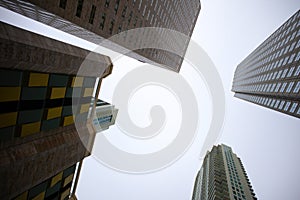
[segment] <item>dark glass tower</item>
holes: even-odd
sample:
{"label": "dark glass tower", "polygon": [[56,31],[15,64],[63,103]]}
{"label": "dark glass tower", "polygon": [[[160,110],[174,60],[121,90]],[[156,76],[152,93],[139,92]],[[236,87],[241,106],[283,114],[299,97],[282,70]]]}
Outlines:
{"label": "dark glass tower", "polygon": [[[68,33],[97,44],[114,35],[127,30],[146,27],[159,27],[177,31],[189,37],[191,36],[198,16],[201,8],[199,0],[178,1],[152,0],[105,0],[101,1],[97,0],[46,0],[42,1],[38,0],[0,0],[0,6],[1,6],[43,23]],[[131,49],[132,46],[137,46],[141,48],[126,54],[138,60],[160,66],[178,72],[180,69],[187,46],[189,42],[189,38],[183,38],[179,39],[171,36],[172,34],[164,34],[164,30],[149,31],[145,31],[145,29],[141,29],[133,35],[129,34],[125,34],[120,37],[113,39],[113,42],[101,43],[106,47],[122,53],[124,49]],[[165,45],[178,50],[181,56],[162,49],[148,48],[142,48],[145,40],[155,42],[159,41]]]}
{"label": "dark glass tower", "polygon": [[240,159],[233,153],[231,148],[227,146],[222,144],[223,145],[214,146],[212,150],[206,154],[201,168],[197,175],[194,186],[192,200],[208,200],[212,199],[221,200],[244,200],[257,199],[252,188],[242,163]]}
{"label": "dark glass tower", "polygon": [[300,118],[300,10],[291,17],[269,37],[260,45],[247,57],[239,64],[235,72],[233,82],[232,91],[235,92],[235,97],[278,111],[295,117]]}

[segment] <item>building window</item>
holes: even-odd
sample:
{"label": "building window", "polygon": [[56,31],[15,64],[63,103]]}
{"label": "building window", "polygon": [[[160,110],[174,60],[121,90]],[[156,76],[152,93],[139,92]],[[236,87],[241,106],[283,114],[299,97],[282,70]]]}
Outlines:
{"label": "building window", "polygon": [[113,32],[114,25],[115,21],[116,20],[112,19],[109,30],[110,32],[111,35]]}
{"label": "building window", "polygon": [[122,28],[121,24],[118,28],[118,32],[119,34],[122,30]]}
{"label": "building window", "polygon": [[286,91],[288,93],[289,93],[294,85],[294,82],[290,82]]}
{"label": "building window", "polygon": [[96,6],[92,5],[91,13],[90,14],[89,23],[92,24],[93,24],[94,19],[96,10]]}
{"label": "building window", "polygon": [[142,0],[140,0],[139,6],[138,9],[140,11],[142,3]]}
{"label": "building window", "polygon": [[278,91],[281,85],[281,83],[278,83],[276,87],[275,92],[279,92]]}
{"label": "building window", "polygon": [[300,89],[300,82],[298,82],[294,90],[293,89],[293,93],[298,93]]}
{"label": "building window", "polygon": [[300,58],[300,52],[297,54],[297,58],[296,56],[295,61],[298,61]]}
{"label": "building window", "polygon": [[298,115],[300,115],[300,106],[297,112]]}
{"label": "building window", "polygon": [[272,86],[271,90],[269,91],[272,92],[273,92],[275,88],[276,84],[275,82]]}
{"label": "building window", "polygon": [[104,26],[106,18],[106,13],[103,13],[102,16],[101,20],[100,27],[103,31],[104,27]]}
{"label": "building window", "polygon": [[287,77],[291,77],[292,74],[295,68],[296,67],[292,67],[292,69],[291,67],[287,76]]}
{"label": "building window", "polygon": [[288,69],[285,69],[282,74],[281,78],[285,78],[285,77],[287,73]]}
{"label": "building window", "polygon": [[289,65],[293,60],[296,54],[294,54],[296,53],[292,54],[288,62]]}
{"label": "building window", "polygon": [[124,8],[122,12],[122,17],[125,18],[127,10],[127,6],[124,6]]}
{"label": "building window", "polygon": [[59,7],[65,9],[66,7],[67,0],[60,0]]}
{"label": "building window", "polygon": [[291,103],[292,102],[287,102],[284,108],[284,111],[287,111],[288,110]]}
{"label": "building window", "polygon": [[100,125],[103,124],[111,122],[112,118],[112,115],[108,116],[98,118],[98,122]]}
{"label": "building window", "polygon": [[271,105],[269,106],[273,107],[275,103],[275,99],[273,99]]}
{"label": "building window", "polygon": [[108,8],[109,6],[110,0],[106,0],[105,3],[105,7]]}
{"label": "building window", "polygon": [[[291,46],[289,50],[289,51],[293,51],[296,44],[296,42],[294,42]],[[295,33],[296,33],[296,32],[295,31]]]}
{"label": "building window", "polygon": [[136,27],[138,19],[138,17],[135,17],[135,20],[133,26]]}
{"label": "building window", "polygon": [[128,21],[128,25],[129,27],[133,14],[132,10],[129,15]]}
{"label": "building window", "polygon": [[[300,47],[300,40],[299,40],[295,48],[296,48]],[[300,36],[300,28],[298,32],[299,34]]]}
{"label": "building window", "polygon": [[294,76],[298,76],[300,73],[300,65],[299,65],[294,75]]}
{"label": "building window", "polygon": [[146,12],[147,6],[145,6],[143,10],[142,15],[144,17]]}
{"label": "building window", "polygon": [[278,105],[280,102],[280,100],[277,100],[275,106],[273,107],[277,109]]}
{"label": "building window", "polygon": [[298,103],[293,103],[292,107],[290,108],[290,112],[293,113],[295,112],[296,108],[298,105]]}
{"label": "building window", "polygon": [[117,14],[119,6],[120,0],[116,0],[115,9],[114,7],[115,13],[116,14]]}
{"label": "building window", "polygon": [[283,107],[285,103],[285,101],[282,101],[279,106],[280,111]]}
{"label": "building window", "polygon": [[81,17],[82,8],[83,4],[83,0],[78,0],[76,14],[77,17]]}
{"label": "building window", "polygon": [[273,80],[274,80],[278,72],[276,71],[273,76],[272,79]]}
{"label": "building window", "polygon": [[150,21],[151,26],[154,18],[154,16],[153,13]]}
{"label": "building window", "polygon": [[286,81],[284,84],[283,82],[282,88],[281,86],[280,92],[283,92],[284,91],[287,84]]}

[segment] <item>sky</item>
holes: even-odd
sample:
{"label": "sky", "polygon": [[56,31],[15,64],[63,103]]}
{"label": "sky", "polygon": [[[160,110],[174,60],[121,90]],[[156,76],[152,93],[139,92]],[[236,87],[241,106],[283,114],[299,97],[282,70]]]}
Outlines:
{"label": "sky", "polygon": [[[300,193],[298,187],[300,158],[298,154],[300,142],[300,126],[299,119],[255,105],[233,97],[233,93],[230,91],[233,77],[236,66],[262,42],[293,14],[299,9],[300,0],[263,0],[242,1],[234,0],[202,0],[201,4],[202,8],[193,34],[192,40],[201,46],[214,63],[222,79],[226,100],[226,115],[221,134],[216,144],[223,143],[231,146],[233,150],[241,159],[257,197],[265,200],[299,199]],[[202,161],[199,156],[203,139],[203,135],[197,133],[192,144],[182,157],[167,167],[151,173],[138,174],[124,173],[110,168],[98,161],[93,157],[86,158],[84,162],[77,191],[77,195],[79,200],[92,199],[114,200],[119,199],[142,200],[164,200],[168,199],[177,200],[191,199],[194,181],[196,175],[201,166]],[[91,50],[97,46],[95,45],[20,16],[2,9],[0,13],[1,20],[32,31]],[[118,126],[116,124],[107,131],[102,133],[111,143],[134,153],[140,153],[157,150],[174,139],[174,135],[162,136],[159,145],[153,140],[148,143],[135,141],[131,138],[117,137],[121,133],[117,133]],[[124,57],[115,61],[112,75],[104,80],[101,89],[101,98],[110,102],[112,101],[112,91],[117,82],[131,70],[140,67],[141,63],[129,58]],[[196,94],[200,111],[198,119],[205,120],[211,118],[211,110],[200,106],[210,107],[209,94],[201,77],[192,77],[192,72],[185,63],[180,74],[185,78],[189,78],[194,80],[187,80]],[[154,89],[161,90],[154,87],[150,87],[144,92],[137,93],[132,100],[137,110],[130,106],[132,120],[138,120],[140,112],[148,112],[149,105],[142,105],[140,101],[146,93],[155,94]],[[199,127],[202,131],[207,129],[210,120]],[[146,124],[150,121],[141,117],[139,124]],[[176,102],[166,94],[166,91],[161,91],[162,96]],[[98,149],[96,137],[95,149]],[[172,110],[172,115],[176,111]]]}
{"label": "sky", "polygon": [[259,199],[275,200],[284,199],[299,199],[300,193],[298,186],[298,181],[300,177],[298,170],[300,162],[297,148],[300,142],[300,137],[299,132],[300,124],[298,119],[232,97],[234,93],[230,92],[233,77],[236,66],[283,23],[299,9],[300,1],[294,0],[282,1],[278,0],[272,1],[258,1],[260,0],[246,1],[231,0],[225,1],[212,0],[210,1],[202,1],[202,9],[200,13],[199,20],[193,36],[198,40],[201,45],[212,59],[217,67],[222,78],[224,85],[227,103],[227,109],[223,132],[219,143],[223,143],[232,147],[234,152],[241,158],[256,194]]}

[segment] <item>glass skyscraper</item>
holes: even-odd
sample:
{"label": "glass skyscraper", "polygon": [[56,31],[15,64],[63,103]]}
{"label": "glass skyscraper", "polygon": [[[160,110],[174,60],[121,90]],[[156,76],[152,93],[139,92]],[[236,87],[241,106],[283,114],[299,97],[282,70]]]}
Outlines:
{"label": "glass skyscraper", "polygon": [[239,64],[235,72],[233,82],[232,91],[235,92],[235,97],[278,111],[295,117],[300,118],[300,11],[298,11],[291,17],[270,36]]}

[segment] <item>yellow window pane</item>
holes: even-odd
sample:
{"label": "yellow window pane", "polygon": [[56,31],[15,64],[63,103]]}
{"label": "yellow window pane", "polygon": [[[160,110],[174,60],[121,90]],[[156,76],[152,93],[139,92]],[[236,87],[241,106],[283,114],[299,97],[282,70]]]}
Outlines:
{"label": "yellow window pane", "polygon": [[66,89],[67,88],[52,88],[50,99],[64,98],[65,97]]}
{"label": "yellow window pane", "polygon": [[68,195],[69,197],[70,192],[70,188],[69,188],[61,194],[61,198],[59,199],[64,200]]}
{"label": "yellow window pane", "polygon": [[84,91],[84,97],[92,96],[94,88],[86,88]]}
{"label": "yellow window pane", "polygon": [[68,116],[64,117],[64,122],[63,126],[66,126],[74,123],[74,121],[73,116]]}
{"label": "yellow window pane", "polygon": [[73,77],[71,86],[74,87],[82,87],[83,83],[83,77]]}
{"label": "yellow window pane", "polygon": [[50,187],[52,187],[62,179],[63,172],[61,172],[52,178]]}
{"label": "yellow window pane", "polygon": [[73,178],[73,174],[69,175],[69,176],[65,178],[63,186],[64,187],[71,182],[72,182]]}
{"label": "yellow window pane", "polygon": [[43,192],[41,193],[35,197],[31,199],[34,200],[44,200],[45,194],[45,192]]}
{"label": "yellow window pane", "polygon": [[88,111],[90,107],[90,103],[86,103],[88,104],[82,104],[81,106],[80,113],[83,113],[88,112]]}
{"label": "yellow window pane", "polygon": [[49,74],[39,73],[30,73],[29,81],[28,85],[29,87],[40,86],[47,86],[48,84]]}
{"label": "yellow window pane", "polygon": [[27,200],[28,191],[27,191],[23,193],[22,194],[15,198],[15,200]]}
{"label": "yellow window pane", "polygon": [[21,88],[19,87],[0,87],[0,102],[14,101],[18,101],[20,97]]}
{"label": "yellow window pane", "polygon": [[40,128],[41,122],[35,122],[33,123],[27,124],[23,124],[22,126],[21,133],[21,137],[23,137],[36,133],[40,131]]}
{"label": "yellow window pane", "polygon": [[0,114],[0,128],[11,126],[16,124],[17,116],[17,112],[10,112],[12,113],[8,113]]}
{"label": "yellow window pane", "polygon": [[62,112],[62,107],[56,107],[54,108],[49,108],[48,111],[47,116],[47,120],[55,118],[60,117]]}

